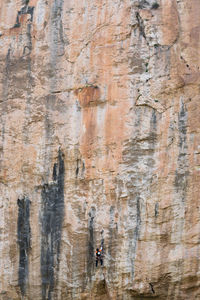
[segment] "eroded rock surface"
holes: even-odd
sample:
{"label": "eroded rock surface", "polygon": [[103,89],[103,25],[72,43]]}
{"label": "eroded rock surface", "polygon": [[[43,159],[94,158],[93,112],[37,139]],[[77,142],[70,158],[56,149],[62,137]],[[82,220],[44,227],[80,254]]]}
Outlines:
{"label": "eroded rock surface", "polygon": [[[1,190],[0,211],[0,300],[35,299],[41,300],[80,299],[140,300],[145,299],[173,300],[200,299],[200,272],[199,268],[200,234],[199,182],[200,178],[200,114],[199,107],[200,59],[200,3],[196,0],[91,0],[84,1],[66,0],[0,0],[0,186]],[[104,246],[104,266],[95,267],[95,248]]]}

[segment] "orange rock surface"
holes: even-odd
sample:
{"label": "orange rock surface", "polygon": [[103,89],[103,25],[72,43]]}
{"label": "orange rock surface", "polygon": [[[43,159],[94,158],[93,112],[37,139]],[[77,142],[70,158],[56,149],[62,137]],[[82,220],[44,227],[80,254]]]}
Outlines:
{"label": "orange rock surface", "polygon": [[[91,1],[59,0],[0,0],[0,202],[0,300],[30,299],[47,300],[76,299],[127,300],[131,299],[190,300],[200,299],[200,273],[199,266],[200,244],[200,210],[199,206],[200,184],[200,111],[199,107],[200,63],[200,3],[196,0],[95,0]],[[95,267],[95,249],[103,246],[103,266]]]}

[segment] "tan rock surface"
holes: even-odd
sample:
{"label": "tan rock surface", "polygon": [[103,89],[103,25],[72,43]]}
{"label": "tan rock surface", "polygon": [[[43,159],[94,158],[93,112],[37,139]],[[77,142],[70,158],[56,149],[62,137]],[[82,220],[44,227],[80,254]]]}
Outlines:
{"label": "tan rock surface", "polygon": [[[200,3],[196,0],[111,0],[81,0],[0,0],[0,115],[1,119],[0,158],[0,300],[33,299],[100,299],[127,300],[132,299],[187,300],[200,299],[200,271],[199,266],[200,244],[200,206],[199,202],[200,156],[200,113],[199,109],[200,59]],[[95,248],[104,245],[104,266],[95,268]]]}

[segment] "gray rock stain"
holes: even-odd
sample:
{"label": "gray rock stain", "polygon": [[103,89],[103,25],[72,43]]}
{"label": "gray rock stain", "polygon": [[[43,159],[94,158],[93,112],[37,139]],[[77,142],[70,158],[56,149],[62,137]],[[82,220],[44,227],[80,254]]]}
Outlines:
{"label": "gray rock stain", "polygon": [[18,279],[18,283],[23,297],[26,293],[26,290],[28,281],[29,265],[29,254],[31,247],[31,238],[30,217],[30,200],[26,197],[20,199],[19,198],[17,202],[18,206],[18,213],[17,234],[17,240],[19,247],[19,260]]}
{"label": "gray rock stain", "polygon": [[42,199],[41,216],[41,266],[42,288],[42,299],[46,299],[50,300],[54,298],[53,293],[57,282],[56,277],[59,269],[60,255],[60,251],[62,231],[62,227],[64,215],[64,181],[65,173],[64,158],[61,150],[59,150],[58,156],[57,169],[58,167],[57,173],[55,173],[55,166],[53,171],[54,182],[51,184],[44,184],[41,195]]}

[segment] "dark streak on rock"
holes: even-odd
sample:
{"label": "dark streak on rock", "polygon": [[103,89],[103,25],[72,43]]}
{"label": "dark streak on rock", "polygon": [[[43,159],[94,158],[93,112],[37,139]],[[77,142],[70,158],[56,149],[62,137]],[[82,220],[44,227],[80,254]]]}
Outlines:
{"label": "dark streak on rock", "polygon": [[149,283],[150,289],[151,287],[151,291],[154,295],[155,293],[155,291],[152,283]]}
{"label": "dark streak on rock", "polygon": [[[128,195],[127,231],[129,243],[128,255],[128,259],[130,266],[131,278],[134,279],[135,267],[135,260],[137,249],[138,241],[140,237],[140,233],[142,224],[142,215],[141,211],[142,207],[143,196],[147,188],[151,190],[152,175],[155,163],[154,153],[155,153],[157,138],[157,124],[159,116],[155,109],[149,109],[144,108],[140,109],[136,108],[136,115],[135,122],[136,132],[133,139],[128,141],[124,146],[123,157],[124,164],[128,171],[130,180],[125,183]],[[147,110],[148,114],[144,121],[148,116],[149,124],[149,134],[141,139],[140,136],[140,131],[142,127],[142,123],[144,116],[142,119],[142,112]],[[141,162],[148,168],[145,173],[139,171]],[[122,185],[124,189],[124,182]],[[157,214],[156,210],[154,214]]]}
{"label": "dark streak on rock", "polygon": [[179,146],[183,151],[187,149],[186,139],[187,127],[187,111],[185,110],[184,103],[181,103],[181,109],[179,114],[178,123],[179,130],[180,134],[179,139]]}
{"label": "dark streak on rock", "polygon": [[156,218],[159,214],[159,204],[157,202],[155,205],[155,216]]}
{"label": "dark streak on rock", "polygon": [[19,19],[17,15],[17,17],[16,22],[14,26],[12,27],[15,28],[19,28],[20,26]]}
{"label": "dark streak on rock", "polygon": [[184,104],[182,101],[180,112],[178,118],[179,138],[179,151],[177,167],[175,175],[175,182],[176,192],[180,195],[183,202],[184,202],[186,196],[187,182],[187,178],[189,174],[189,165],[186,155],[187,157],[187,152],[188,148],[187,143],[187,112],[185,108]]}
{"label": "dark streak on rock", "polygon": [[31,23],[33,21],[34,7],[28,6],[27,6],[29,2],[30,1],[26,1],[25,4],[26,5],[22,7],[20,11],[19,10],[16,18],[16,22],[14,26],[14,28],[19,28],[21,26],[20,21],[20,16],[23,15],[29,14],[30,15],[30,19]]}
{"label": "dark streak on rock", "polygon": [[25,295],[26,291],[26,288],[28,280],[28,267],[29,261],[30,241],[31,237],[30,220],[30,200],[26,197],[25,196],[22,200],[18,199],[17,203],[18,205],[18,217],[17,232],[17,236],[18,240],[17,240],[19,247],[19,261],[18,278],[18,282],[21,292],[22,295]]}
{"label": "dark streak on rock", "polygon": [[78,177],[79,171],[79,163],[80,161],[81,160],[77,159],[77,163],[76,172],[76,179]]}
{"label": "dark streak on rock", "polygon": [[84,176],[85,170],[85,164],[83,160],[82,165],[82,176]]}
{"label": "dark streak on rock", "polygon": [[140,0],[138,6],[139,9],[143,9],[148,7],[149,5],[148,1],[144,0]]}
{"label": "dark streak on rock", "polygon": [[84,161],[80,160],[82,159],[77,159],[76,162],[76,166],[75,175],[77,180],[79,176],[82,178],[83,178],[85,170],[85,166]]}
{"label": "dark streak on rock", "polygon": [[[56,287],[56,281],[55,276],[59,269],[59,261],[61,240],[63,217],[64,219],[64,182],[65,170],[63,156],[61,150],[59,150],[58,159],[58,163],[54,165],[53,175],[55,183],[49,184],[45,184],[41,193],[42,199],[42,209],[41,220],[42,226],[41,237],[41,266],[42,288],[42,299],[45,300],[47,299],[50,300],[54,297],[52,295],[55,285]],[[58,174],[54,170],[58,168]]]}
{"label": "dark streak on rock", "polygon": [[131,223],[131,218],[133,223],[134,224],[132,230],[130,227],[129,232],[129,239],[130,247],[129,245],[130,250],[130,254],[131,266],[131,272],[132,278],[134,277],[135,269],[134,263],[135,259],[136,252],[137,248],[137,245],[140,233],[141,221],[140,203],[140,199],[139,196],[135,196],[137,197],[129,201],[129,209],[131,210],[129,214],[129,219]]}
{"label": "dark streak on rock", "polygon": [[117,250],[118,252],[117,245],[117,229],[114,218],[115,212],[115,208],[116,207],[112,206],[110,208],[110,213],[109,228],[109,232],[108,251],[108,255],[109,261],[108,259],[109,267],[109,276],[111,277],[110,279],[112,282],[116,269],[116,264],[115,264],[117,257]]}
{"label": "dark streak on rock", "polygon": [[32,74],[32,61],[31,57],[32,45],[32,34],[31,32],[32,28],[32,24],[30,23],[27,24],[26,39],[26,44],[24,47],[23,52],[23,56],[19,61],[20,64],[20,61],[25,63],[27,67],[27,75],[24,81],[25,81],[26,97],[26,106],[25,111],[26,119],[23,128],[25,143],[28,143],[29,141],[29,128],[28,124],[30,119],[31,111],[30,105],[32,98],[32,91],[34,84],[34,80]]}
{"label": "dark streak on rock", "polygon": [[28,24],[27,25],[27,31],[28,45],[25,46],[31,51],[32,49],[32,42],[31,29],[32,25],[30,23]]}
{"label": "dark streak on rock", "polygon": [[157,110],[153,109],[151,118],[150,123],[150,130],[152,139],[155,143],[156,140],[157,134],[157,116],[156,111]]}
{"label": "dark streak on rock", "polygon": [[[9,88],[10,70],[10,62],[11,50],[9,47],[6,57],[5,62],[5,66],[3,74],[2,85],[2,106],[1,121],[2,127],[1,132],[2,150],[2,154],[4,150],[5,132],[5,128],[6,124],[4,117],[5,112],[6,114],[7,106],[7,101],[9,92]],[[3,158],[0,162],[0,167],[2,170],[2,166]]]}
{"label": "dark streak on rock", "polygon": [[29,1],[30,0],[22,0],[22,5],[28,5]]}
{"label": "dark streak on rock", "polygon": [[94,225],[95,225],[94,222],[96,211],[97,210],[93,207],[92,206],[90,213],[89,211],[88,228],[88,247],[87,266],[87,270],[88,278],[91,280],[93,265],[94,267],[94,254],[95,250],[94,246],[95,242]]}
{"label": "dark streak on rock", "polygon": [[137,197],[136,204],[136,227],[135,227],[133,239],[134,243],[134,252],[136,252],[137,241],[138,241],[139,236],[140,232],[141,220],[140,205],[140,201],[139,197]]}
{"label": "dark streak on rock", "polygon": [[140,200],[141,199],[137,198],[136,207],[137,211],[136,218],[136,226],[134,234],[134,240],[138,240],[140,232],[141,219],[140,206]]}
{"label": "dark streak on rock", "polygon": [[52,4],[50,16],[50,29],[51,27],[50,34],[50,44],[51,42],[50,49],[51,54],[50,58],[50,62],[53,75],[53,79],[51,83],[51,87],[52,91],[56,89],[56,84],[54,80],[57,75],[57,70],[56,66],[59,61],[59,56],[62,56],[64,53],[64,44],[63,29],[62,18],[63,4],[63,0],[54,0]]}
{"label": "dark streak on rock", "polygon": [[10,63],[11,49],[9,48],[6,56],[5,65],[5,69],[3,75],[4,75],[3,78],[3,88],[2,95],[3,101],[6,101],[8,97],[9,80],[10,70],[9,72],[10,67]]}
{"label": "dark streak on rock", "polygon": [[152,4],[151,9],[154,9],[155,10],[159,8],[159,4],[156,2]]}
{"label": "dark streak on rock", "polygon": [[136,18],[137,20],[140,33],[144,38],[146,41],[146,37],[144,23],[139,13],[140,12],[136,12]]}
{"label": "dark streak on rock", "polygon": [[57,177],[57,169],[58,165],[56,162],[53,167],[53,181],[56,181]]}
{"label": "dark streak on rock", "polygon": [[104,249],[104,238],[103,233],[104,235],[104,230],[101,231],[101,237],[102,235],[101,240],[101,248]]}

